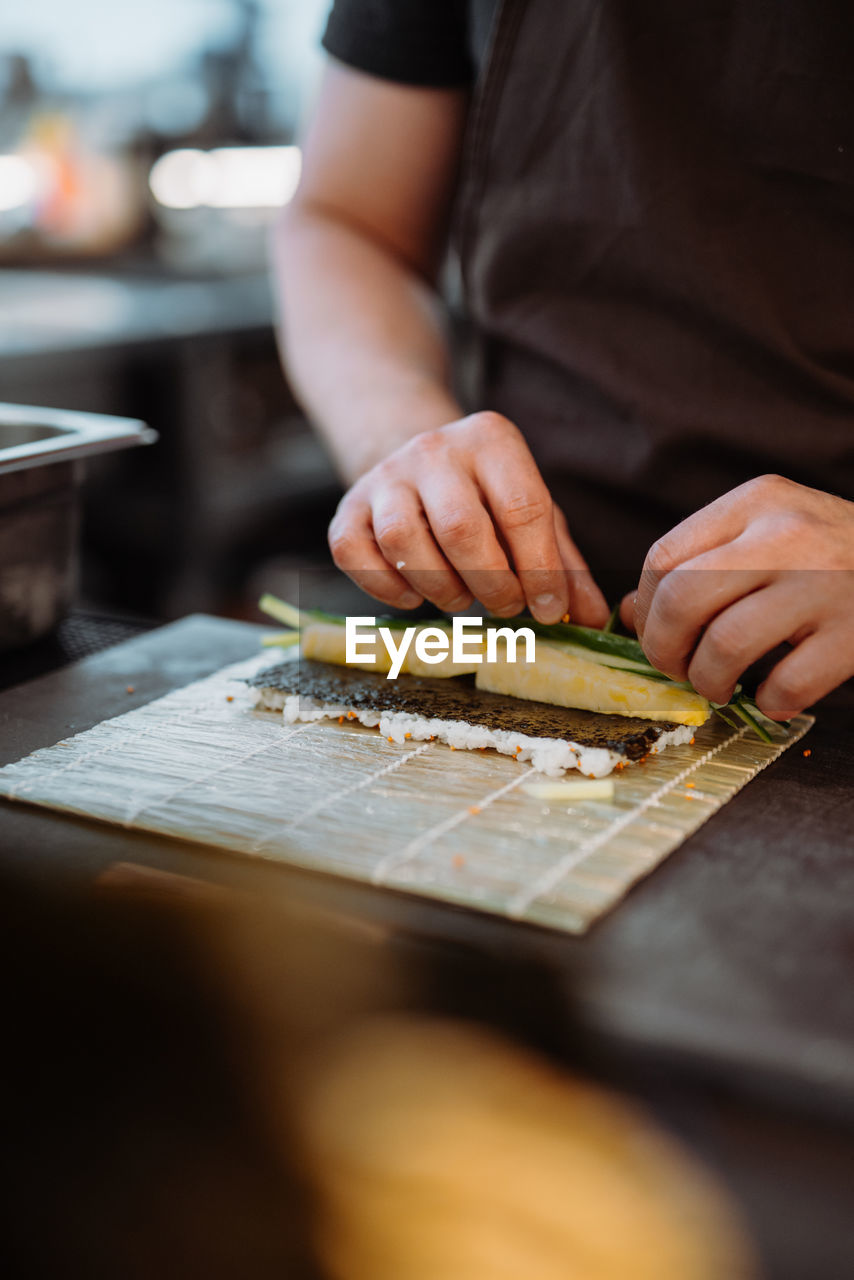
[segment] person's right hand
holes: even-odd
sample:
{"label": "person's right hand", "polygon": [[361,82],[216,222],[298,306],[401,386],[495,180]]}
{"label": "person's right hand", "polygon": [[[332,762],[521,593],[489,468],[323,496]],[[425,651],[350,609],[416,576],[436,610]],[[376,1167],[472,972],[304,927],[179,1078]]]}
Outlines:
{"label": "person's right hand", "polygon": [[465,609],[477,598],[493,615],[512,616],[527,608],[540,622],[556,623],[568,612],[574,621],[599,627],[608,617],[607,605],[569,533],[563,513],[556,507],[519,429],[501,414],[483,411],[415,436],[359,478],[344,496],[329,527],[329,542],[335,564],[371,595],[396,608],[413,608],[427,599],[448,613]]}

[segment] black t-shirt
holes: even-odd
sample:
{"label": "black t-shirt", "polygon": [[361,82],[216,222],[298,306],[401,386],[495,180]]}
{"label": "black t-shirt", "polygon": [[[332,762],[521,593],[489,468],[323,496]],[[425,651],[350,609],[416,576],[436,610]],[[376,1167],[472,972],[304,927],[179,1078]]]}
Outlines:
{"label": "black t-shirt", "polygon": [[384,79],[425,87],[464,87],[474,80],[476,57],[469,0],[334,0],[322,43],[325,49],[335,58],[357,69]]}

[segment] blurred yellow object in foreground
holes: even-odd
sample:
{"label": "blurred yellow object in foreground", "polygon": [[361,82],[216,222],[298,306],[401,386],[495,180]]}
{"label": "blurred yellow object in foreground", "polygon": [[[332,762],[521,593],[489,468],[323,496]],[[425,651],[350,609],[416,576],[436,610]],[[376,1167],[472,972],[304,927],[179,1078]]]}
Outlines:
{"label": "blurred yellow object in foreground", "polygon": [[330,1045],[322,1061],[314,1057],[304,1082],[299,1121],[306,1165],[316,1194],[316,1248],[334,1280],[742,1280],[755,1274],[751,1253],[727,1199],[713,1179],[634,1107],[603,1091],[572,1078],[489,1033],[461,1024],[427,1019],[391,1018],[369,1022]]}

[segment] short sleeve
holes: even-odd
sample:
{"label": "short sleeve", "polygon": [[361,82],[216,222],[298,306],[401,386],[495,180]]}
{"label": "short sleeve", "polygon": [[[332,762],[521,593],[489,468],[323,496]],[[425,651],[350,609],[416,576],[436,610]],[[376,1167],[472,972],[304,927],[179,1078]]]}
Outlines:
{"label": "short sleeve", "polygon": [[322,41],[324,49],[338,60],[356,69],[377,77],[415,86],[445,88],[469,86],[474,77],[468,34],[468,0],[334,0]]}

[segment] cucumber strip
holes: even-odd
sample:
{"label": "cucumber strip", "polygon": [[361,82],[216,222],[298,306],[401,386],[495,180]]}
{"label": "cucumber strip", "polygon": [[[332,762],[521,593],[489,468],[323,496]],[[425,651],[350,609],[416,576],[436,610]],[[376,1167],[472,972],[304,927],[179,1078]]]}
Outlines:
{"label": "cucumber strip", "polygon": [[288,627],[294,629],[298,632],[309,620],[305,613],[287,602],[281,600],[269,593],[265,593],[258,602],[258,606],[261,611]]}
{"label": "cucumber strip", "polygon": [[[344,615],[337,615],[314,609],[301,609],[266,592],[258,602],[259,609],[285,625],[299,630],[314,623],[328,624],[344,627],[347,620]],[[411,621],[403,618],[392,618],[380,616],[375,619],[375,629],[384,626],[392,630],[402,630],[412,625],[422,628],[428,626],[439,627],[450,632],[453,623],[446,616],[433,619]]]}
{"label": "cucumber strip", "polygon": [[[546,640],[575,644],[589,651],[636,662],[648,667],[649,663],[638,641],[630,637],[617,635],[612,632],[585,627],[570,623],[561,623],[550,625],[540,623],[535,620],[526,618],[519,620],[534,630],[535,634]],[[490,618],[486,620],[490,625],[507,624],[506,620]]]}
{"label": "cucumber strip", "polygon": [[603,630],[605,634],[613,634],[615,626],[616,626],[619,619],[620,607],[620,602],[618,601],[613,607],[608,620]]}
{"label": "cucumber strip", "polygon": [[715,707],[713,712],[717,715],[734,730],[738,731],[740,727],[736,721],[726,714],[726,709],[722,707]]}
{"label": "cucumber strip", "polygon": [[759,721],[788,730],[791,724],[791,720],[783,721],[774,721],[760,710],[754,698],[744,692],[740,683],[735,689],[732,701],[740,704],[754,717]]}
{"label": "cucumber strip", "polygon": [[278,647],[286,649],[291,647],[299,643],[300,637],[299,631],[293,630],[276,633],[270,633],[263,636],[261,641],[262,647]]}
{"label": "cucumber strip", "polygon": [[729,707],[735,714],[757,733],[760,739],[768,743],[772,743],[773,739],[765,728],[750,712],[741,698],[729,704]]}
{"label": "cucumber strip", "polygon": [[634,659],[602,653],[575,643],[547,639],[546,643],[571,655],[599,665],[605,666],[611,669],[632,671],[637,674],[667,680],[669,679],[650,665],[648,661],[638,661]]}

